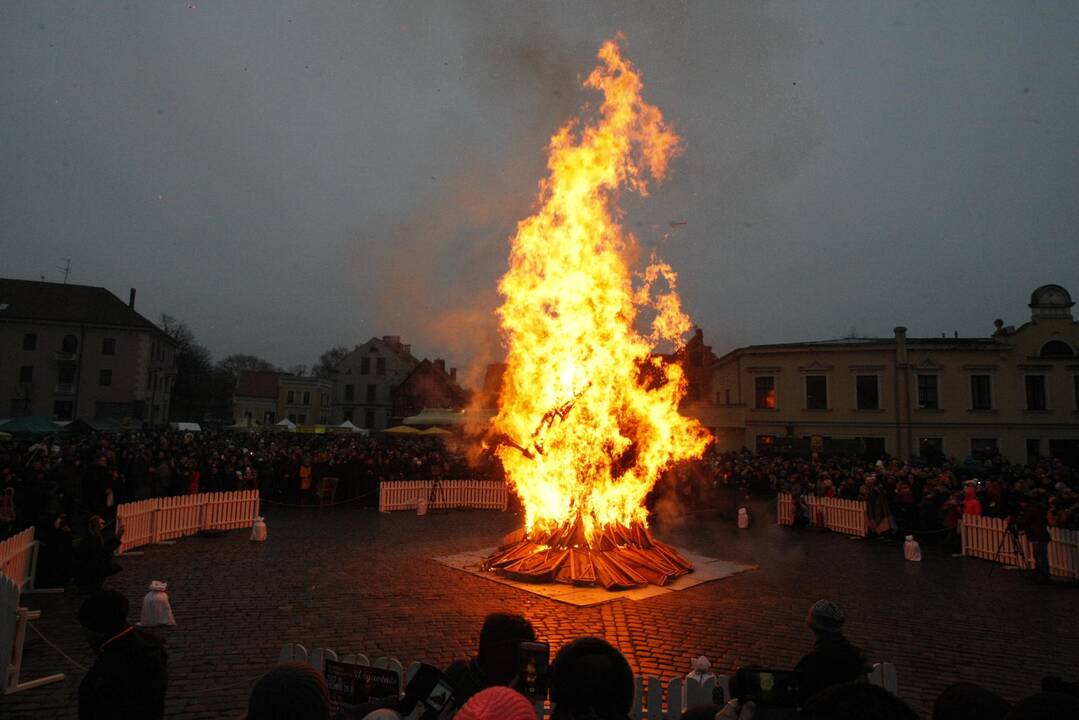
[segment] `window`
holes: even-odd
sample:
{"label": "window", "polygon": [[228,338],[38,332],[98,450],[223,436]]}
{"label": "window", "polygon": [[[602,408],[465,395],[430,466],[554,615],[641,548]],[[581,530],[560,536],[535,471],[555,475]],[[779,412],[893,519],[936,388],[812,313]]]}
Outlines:
{"label": "window", "polygon": [[918,398],[918,409],[939,409],[939,404],[938,375],[934,374],[920,374],[917,376]]}
{"label": "window", "polygon": [[366,387],[366,402],[375,402],[377,386],[373,384],[368,384]]}
{"label": "window", "polygon": [[918,439],[919,445],[919,457],[930,462],[940,459],[943,455],[943,439],[939,437],[922,437]]}
{"label": "window", "polygon": [[971,441],[971,454],[976,458],[981,458],[994,456],[998,454],[997,438],[973,438]]}
{"label": "window", "polygon": [[327,422],[327,415],[324,413],[320,415],[320,421],[319,419],[320,424],[326,424]]}
{"label": "window", "polygon": [[880,408],[879,395],[879,384],[877,375],[856,375],[856,396],[857,408],[863,410],[875,410]]}
{"label": "window", "polygon": [[268,410],[263,412],[263,423],[268,425],[274,423],[276,419],[275,416],[275,411]]}
{"label": "window", "polygon": [[296,423],[299,424],[305,424],[307,418],[306,414],[299,414],[295,417],[297,417]]}
{"label": "window", "polygon": [[62,339],[61,349],[61,353],[72,354],[76,352],[78,347],[78,339],[73,335],[68,334]]}
{"label": "window", "polygon": [[102,342],[102,354],[109,356],[115,355],[116,341],[114,338],[104,338]]}
{"label": "window", "polygon": [[19,383],[29,383],[33,382],[33,366],[21,366],[19,372]]}
{"label": "window", "polygon": [[304,393],[303,391],[303,400],[302,404],[305,405],[310,405],[310,393],[309,391],[305,391]]}
{"label": "window", "polygon": [[971,407],[975,410],[992,410],[991,375],[971,375]]}
{"label": "window", "polygon": [[769,450],[775,445],[775,435],[756,435],[756,449],[757,453],[767,452]]}
{"label": "window", "polygon": [[[755,392],[755,403],[754,407],[757,409],[772,409],[776,408],[776,403],[775,380],[774,376],[759,376],[754,378]],[[728,392],[728,405],[729,403],[729,390]]]}
{"label": "window", "polygon": [[287,404],[294,404],[295,400],[295,395],[294,391],[289,390],[287,393]]}
{"label": "window", "polygon": [[701,394],[701,385],[699,381],[691,380],[689,383],[687,391],[687,399],[690,401],[699,401]]}
{"label": "window", "polygon": [[100,369],[99,372],[99,386],[112,386],[112,369]]}
{"label": "window", "polygon": [[886,453],[885,438],[881,437],[860,437],[857,439],[861,441],[865,450],[865,455],[868,459],[875,460],[881,459]]}
{"label": "window", "polygon": [[365,412],[364,423],[364,427],[371,429],[375,426],[374,412],[369,410]]}
{"label": "window", "polygon": [[36,349],[37,336],[36,333],[26,333],[23,337],[23,344],[22,349],[25,351],[32,351]]}
{"label": "window", "polygon": [[376,375],[385,375],[386,371],[386,359],[383,357],[377,357],[376,360]]}
{"label": "window", "polygon": [[344,410],[343,417],[345,421],[352,422],[354,417],[352,409]]}
{"label": "window", "polygon": [[807,375],[805,379],[806,391],[806,409],[815,410],[823,410],[828,408],[827,376],[819,375]]}
{"label": "window", "polygon": [[1026,409],[1034,411],[1043,411],[1047,409],[1046,386],[1046,379],[1044,375],[1025,375]]}
{"label": "window", "polygon": [[344,398],[346,402],[350,402],[354,401],[355,397],[355,386],[352,384],[346,384],[345,387]]}
{"label": "window", "polygon": [[69,385],[74,383],[76,367],[68,364],[63,364],[58,367],[58,381],[60,384]]}
{"label": "window", "polygon": [[72,420],[73,409],[73,405],[72,401],[55,401],[54,404],[53,416],[55,420]]}
{"label": "window", "polygon": [[360,374],[365,375],[370,374],[370,357],[361,358],[360,370]]}
{"label": "window", "polygon": [[1045,358],[1071,358],[1076,355],[1069,345],[1059,340],[1052,340],[1043,345],[1040,351],[1040,357]]}
{"label": "window", "polygon": [[1040,458],[1040,439],[1034,438],[1029,438],[1025,440],[1027,463],[1029,465],[1037,465]]}

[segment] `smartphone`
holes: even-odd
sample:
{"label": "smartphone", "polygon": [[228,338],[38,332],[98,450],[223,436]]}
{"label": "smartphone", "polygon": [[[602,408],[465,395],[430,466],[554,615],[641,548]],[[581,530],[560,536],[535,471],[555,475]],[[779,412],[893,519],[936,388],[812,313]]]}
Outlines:
{"label": "smartphone", "polygon": [[548,690],[548,670],[550,659],[550,644],[537,642],[520,642],[518,650],[518,668],[516,689],[533,701],[546,698]]}
{"label": "smartphone", "polygon": [[797,708],[800,702],[800,673],[793,671],[752,668],[739,668],[736,672],[733,692],[740,701],[754,701],[758,706],[782,708]]}

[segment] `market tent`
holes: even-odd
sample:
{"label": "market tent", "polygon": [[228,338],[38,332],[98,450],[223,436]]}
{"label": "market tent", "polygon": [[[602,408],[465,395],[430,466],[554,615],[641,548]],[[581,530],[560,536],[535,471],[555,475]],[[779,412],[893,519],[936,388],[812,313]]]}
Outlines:
{"label": "market tent", "polygon": [[432,426],[423,430],[418,433],[424,435],[442,436],[451,435],[451,432],[445,429],[437,427]]}
{"label": "market tent", "polygon": [[13,435],[38,435],[62,432],[65,430],[46,418],[34,416],[24,416],[10,419],[0,424],[0,431]]}
{"label": "market tent", "polygon": [[115,433],[122,432],[124,428],[119,421],[108,419],[95,419],[79,418],[66,425],[66,429],[72,432],[80,434],[88,434],[93,432],[102,433]]}
{"label": "market tent", "polygon": [[410,426],[457,425],[463,424],[465,420],[465,413],[451,408],[424,408],[419,414],[407,417],[403,419],[403,423]]}
{"label": "market tent", "polygon": [[366,435],[370,433],[369,430],[360,428],[356,426],[349,420],[346,420],[339,425],[333,427],[334,430],[343,431],[354,433],[358,433]]}
{"label": "market tent", "polygon": [[200,432],[201,430],[199,423],[193,422],[172,422],[168,424],[174,430],[188,432]]}
{"label": "market tent", "polygon": [[283,428],[289,430],[293,430],[296,428],[296,424],[287,418],[285,418],[275,424],[275,427]]}
{"label": "market tent", "polygon": [[405,435],[417,435],[421,434],[421,431],[413,427],[402,425],[398,425],[381,431],[386,434]]}

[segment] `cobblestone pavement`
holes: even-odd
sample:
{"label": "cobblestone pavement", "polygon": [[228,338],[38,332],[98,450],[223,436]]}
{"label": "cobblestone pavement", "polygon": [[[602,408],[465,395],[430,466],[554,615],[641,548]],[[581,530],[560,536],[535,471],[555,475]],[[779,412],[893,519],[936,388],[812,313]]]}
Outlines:
{"label": "cobblestone pavement", "polygon": [[[757,564],[761,569],[641,602],[620,600],[597,607],[575,608],[445,567],[429,558],[491,545],[520,521],[510,514],[481,511],[448,512],[421,517],[349,508],[268,511],[269,542],[251,544],[243,531],[216,538],[192,537],[121,559],[125,571],[108,582],[131,599],[134,616],[151,579],[167,580],[178,627],[166,631],[170,662],[169,719],[242,718],[250,687],[287,643],[444,664],[473,654],[482,617],[495,610],[524,613],[554,649],[578,635],[600,635],[619,646],[637,671],[667,678],[688,671],[691,658],[707,654],[718,671],[731,673],[738,665],[792,666],[813,642],[803,622],[808,605],[825,596],[846,607],[848,635],[873,660],[888,659],[897,666],[900,694],[926,719],[937,693],[959,679],[984,684],[1013,700],[1035,691],[1045,673],[1079,679],[1079,592],[1074,588],[1036,586],[1020,573],[998,570],[989,575],[990,564],[927,548],[922,564],[905,563],[900,545],[854,540],[839,535],[796,532],[772,525],[762,505],[755,527],[741,532],[725,521],[698,519],[678,527],[657,527],[660,538],[704,555]],[[76,690],[83,673],[31,633],[25,652],[24,679],[60,670],[69,674],[64,682],[0,698],[0,715],[9,718],[74,718]],[[62,595],[26,595],[24,604],[45,611],[35,626],[76,661],[88,666],[93,660],[73,616],[80,600],[73,589]]]}

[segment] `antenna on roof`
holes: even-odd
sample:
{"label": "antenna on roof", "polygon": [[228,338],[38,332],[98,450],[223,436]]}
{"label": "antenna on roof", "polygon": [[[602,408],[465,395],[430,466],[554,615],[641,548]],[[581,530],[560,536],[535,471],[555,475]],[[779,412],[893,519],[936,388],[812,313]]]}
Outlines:
{"label": "antenna on roof", "polygon": [[56,266],[55,265],[56,269],[62,270],[64,274],[64,279],[63,281],[66,285],[70,273],[71,265],[71,258],[63,258],[65,261],[65,266]]}

